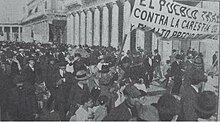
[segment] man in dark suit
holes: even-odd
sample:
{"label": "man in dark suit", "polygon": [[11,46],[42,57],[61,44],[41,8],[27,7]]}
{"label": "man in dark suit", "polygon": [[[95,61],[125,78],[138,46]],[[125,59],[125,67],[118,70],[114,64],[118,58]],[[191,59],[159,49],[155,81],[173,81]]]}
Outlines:
{"label": "man in dark suit", "polygon": [[145,69],[145,71],[144,82],[147,88],[149,88],[151,81],[152,83],[153,78],[154,66],[153,62],[154,62],[152,58],[152,53],[149,53],[146,58],[145,58],[143,62],[143,66]]}
{"label": "man in dark suit", "polygon": [[179,115],[178,120],[183,121],[197,121],[198,117],[195,110],[196,100],[200,91],[201,92],[202,88],[203,90],[204,82],[208,81],[207,80],[207,77],[199,70],[195,68],[196,69],[192,69],[191,73],[189,73],[188,79],[191,84],[190,86],[185,89],[182,95],[182,97],[180,101],[181,103],[181,111]]}
{"label": "man in dark suit", "polygon": [[159,74],[159,78],[161,79],[162,78],[161,67],[160,69],[161,57],[159,53],[158,54],[158,49],[155,49],[154,52],[155,53],[154,58],[154,66],[156,78]]}
{"label": "man in dark suit", "polygon": [[87,86],[89,76],[86,71],[82,70],[81,70],[77,72],[75,78],[77,82],[78,80],[78,83],[74,85],[71,86],[71,88],[69,96],[68,102],[70,106],[70,109],[68,117],[70,118],[71,116],[75,114],[75,112],[78,108],[81,104],[82,106],[81,97],[84,95],[89,95],[90,93],[88,85]]}
{"label": "man in dark suit", "polygon": [[14,82],[16,85],[17,86],[11,89],[10,90],[8,96],[8,109],[9,115],[11,119],[12,120],[17,120],[15,121],[23,120],[21,121],[30,120],[28,121],[33,120],[37,117],[37,102],[36,97],[34,92],[30,92],[26,87],[23,87],[23,80],[21,76],[16,76],[14,80]]}
{"label": "man in dark suit", "polygon": [[71,78],[69,73],[66,72],[66,68],[67,62],[61,62],[57,65],[59,65],[59,69],[57,70],[53,76],[53,80],[52,82],[55,93],[56,94],[52,96],[55,98],[55,106],[58,111],[59,115],[61,119],[62,120],[66,120],[66,114],[68,110],[68,99],[71,86],[73,82]]}
{"label": "man in dark suit", "polygon": [[139,104],[139,98],[141,97],[141,93],[135,86],[131,85],[127,85],[124,90],[123,92],[124,92],[125,97],[125,101],[115,108],[113,108],[110,112],[103,120],[104,121],[129,121],[131,118],[139,116],[137,115],[137,111],[135,106],[138,102]]}
{"label": "man in dark suit", "polygon": [[16,56],[13,56],[11,67],[11,73],[12,77],[13,77],[20,74],[21,68],[19,61],[16,59]]}
{"label": "man in dark suit", "polygon": [[24,49],[19,49],[19,54],[17,55],[17,59],[19,62],[21,66],[21,68],[23,68],[25,64],[24,65],[24,60],[25,56]]}
{"label": "man in dark suit", "polygon": [[24,68],[22,71],[21,75],[24,77],[24,85],[27,86],[33,86],[35,83],[36,74],[35,69],[35,61],[34,57],[29,57],[28,63]]}
{"label": "man in dark suit", "polygon": [[171,92],[172,94],[179,95],[181,86],[182,84],[183,67],[181,60],[181,58],[179,54],[177,54],[175,58],[176,59],[171,65],[171,75],[174,81],[174,85]]}
{"label": "man in dark suit", "polygon": [[61,51],[58,56],[59,63],[60,62],[64,62],[65,60],[66,52],[65,54],[65,49],[61,49]]}

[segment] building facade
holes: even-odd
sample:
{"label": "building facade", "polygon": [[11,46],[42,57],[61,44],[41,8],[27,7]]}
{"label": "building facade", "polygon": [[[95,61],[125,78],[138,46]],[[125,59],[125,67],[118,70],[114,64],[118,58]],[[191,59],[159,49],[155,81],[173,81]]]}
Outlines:
{"label": "building facade", "polygon": [[[128,20],[134,0],[67,0],[65,6],[68,10],[67,17],[67,43],[77,45],[84,45],[86,44],[90,46],[93,45],[109,46],[118,47],[122,42],[125,35],[128,31]],[[135,50],[137,46],[145,49],[151,50],[152,41],[153,35],[149,32],[144,32],[136,30],[128,34],[124,47],[124,51],[131,50]]]}
{"label": "building facade", "polygon": [[22,33],[22,26],[20,24],[20,20],[22,19],[23,15],[23,7],[22,9],[23,3],[24,5],[26,1],[24,0],[20,1],[14,0],[1,0],[0,3],[0,37],[0,41],[20,41],[22,38],[21,31]]}
{"label": "building facade", "polygon": [[[84,45],[86,44],[90,46],[93,45],[110,46],[117,47],[121,44],[126,33],[127,33],[128,21],[132,7],[134,4],[134,0],[66,0],[64,5],[68,11],[67,16],[67,43],[77,45]],[[158,49],[162,57],[162,63],[165,63],[169,58],[173,49],[180,51],[182,50],[186,52],[189,47],[195,48],[194,49],[199,52],[202,52],[205,58],[206,63],[210,65],[210,55],[214,52],[209,50],[211,48],[206,45],[217,45],[216,48],[217,49],[219,45],[217,41],[209,40],[201,40],[197,41],[189,40],[163,40],[157,37],[154,33],[141,31],[142,30],[136,30],[130,33],[129,32],[124,47],[124,51],[130,50],[132,51],[137,49],[137,47],[141,47],[143,49],[148,52],[153,52],[154,49]],[[176,1],[187,5],[210,9],[212,3],[216,7],[214,8],[217,12],[219,5],[218,7],[218,2],[203,1],[203,2],[184,1],[176,0]]]}
{"label": "building facade", "polygon": [[23,32],[22,30],[23,37],[23,41],[28,42],[34,42],[32,41],[45,43],[47,42],[60,43],[65,43],[66,41],[66,17],[65,10],[63,6],[63,0],[32,0],[26,5],[25,10],[25,16],[22,20],[21,24],[23,27]]}

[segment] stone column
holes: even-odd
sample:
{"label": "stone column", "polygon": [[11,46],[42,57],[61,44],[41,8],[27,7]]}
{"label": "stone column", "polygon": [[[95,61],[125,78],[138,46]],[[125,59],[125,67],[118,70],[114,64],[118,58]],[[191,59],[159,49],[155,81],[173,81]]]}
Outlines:
{"label": "stone column", "polygon": [[76,13],[75,16],[75,30],[74,28],[75,32],[75,45],[77,45],[77,47],[80,43],[79,40],[80,42],[79,33],[79,14]]}
{"label": "stone column", "polygon": [[144,31],[138,29],[136,32],[136,46],[135,46],[137,50],[137,47],[141,47],[141,49],[144,49],[144,40],[145,36]]}
{"label": "stone column", "polygon": [[111,46],[115,47],[116,49],[119,44],[119,36],[118,38],[119,29],[118,24],[119,26],[119,8],[117,4],[115,2],[113,5],[112,12],[113,16],[112,14],[112,33],[111,38],[112,38],[111,42]]}
{"label": "stone column", "polygon": [[[130,36],[129,29],[129,21],[128,21],[130,14],[131,10],[131,6],[129,2],[127,0],[124,4],[124,22],[123,31],[123,35],[128,34],[127,39],[126,38],[125,44],[123,49],[125,53],[129,50],[130,50],[131,44]],[[124,40],[124,35],[123,38]]]}
{"label": "stone column", "polygon": [[14,41],[13,38],[13,34],[12,27],[10,27],[10,41]]}
{"label": "stone column", "polygon": [[21,39],[21,34],[20,25],[18,28],[18,40],[20,43]]}
{"label": "stone column", "polygon": [[100,45],[100,12],[97,7],[94,11],[94,44],[95,46]]}
{"label": "stone column", "polygon": [[87,18],[86,19],[87,23],[86,27],[87,25],[86,30],[86,42],[88,46],[92,46],[92,13],[89,9],[87,12]]}
{"label": "stone column", "polygon": [[67,18],[67,44],[71,44],[71,15],[68,15]]}
{"label": "stone column", "polygon": [[70,30],[70,44],[74,44],[74,17],[71,13],[70,20],[70,27],[71,25]]}
{"label": "stone column", "polygon": [[75,22],[75,13],[72,13],[72,21],[71,22],[73,26],[72,27],[71,36],[72,34],[72,40],[71,42],[74,46],[76,41],[75,34],[75,25],[76,27]]}
{"label": "stone column", "polygon": [[107,46],[105,47],[109,46],[109,11],[106,5],[105,7],[104,5],[103,10],[103,17],[102,21],[103,19],[102,26],[102,46]]}
{"label": "stone column", "polygon": [[82,10],[80,17],[80,23],[81,21],[80,28],[80,43],[81,45],[85,45],[86,44],[85,35],[86,37],[85,32],[85,17],[86,17],[84,12]]}

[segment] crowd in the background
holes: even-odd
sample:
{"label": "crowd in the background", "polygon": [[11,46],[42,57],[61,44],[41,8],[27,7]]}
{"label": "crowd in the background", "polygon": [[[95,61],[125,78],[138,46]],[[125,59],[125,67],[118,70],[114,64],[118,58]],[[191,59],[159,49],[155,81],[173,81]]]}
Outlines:
{"label": "crowd in the background", "polygon": [[[0,42],[0,94],[1,120],[53,120],[82,121],[119,120],[123,121],[134,120],[138,121],[163,120],[169,121],[174,120],[191,120],[208,119],[216,113],[217,103],[217,99],[215,93],[208,91],[203,91],[207,77],[205,74],[203,57],[201,53],[198,53],[194,50],[190,49],[186,52],[173,50],[169,60],[167,60],[165,65],[161,66],[161,57],[157,48],[153,52],[146,52],[138,47],[137,51],[132,51],[122,52],[112,47],[93,46],[81,45],[77,46],[62,44],[50,44],[15,42]],[[164,88],[168,89],[166,93],[161,95],[158,101],[152,104],[148,102],[148,91],[153,81],[158,81]]]}

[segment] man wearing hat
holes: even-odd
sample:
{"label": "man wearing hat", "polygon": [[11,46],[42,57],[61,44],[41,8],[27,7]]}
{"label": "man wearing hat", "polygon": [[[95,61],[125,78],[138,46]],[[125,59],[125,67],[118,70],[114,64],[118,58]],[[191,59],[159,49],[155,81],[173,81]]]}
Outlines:
{"label": "man wearing hat", "polygon": [[123,83],[124,80],[129,78],[131,74],[131,70],[130,65],[132,63],[131,59],[127,58],[129,57],[124,57],[121,61],[121,65],[117,68],[118,72],[117,70],[118,74],[118,81],[120,84],[124,84]]}
{"label": "man wearing hat", "polygon": [[35,61],[34,57],[29,57],[28,62],[28,63],[24,68],[22,71],[21,75],[24,77],[24,81],[27,86],[33,86],[35,83],[36,74],[35,65]]}
{"label": "man wearing hat", "polygon": [[90,77],[85,70],[81,70],[76,73],[75,79],[77,83],[71,86],[71,89],[69,94],[68,103],[70,107],[70,110],[68,115],[67,118],[69,117],[70,118],[73,114],[74,116],[75,112],[82,103],[80,100],[83,95],[90,95],[89,89],[87,83],[88,85],[88,80]]}
{"label": "man wearing hat", "polygon": [[24,49],[19,49],[19,55],[18,53],[17,58],[21,66],[22,69],[24,66],[24,60],[25,56]]}
{"label": "man wearing hat", "polygon": [[196,100],[200,91],[201,92],[202,88],[203,89],[204,84],[207,80],[207,75],[206,77],[202,71],[195,68],[196,69],[193,69],[188,77],[189,82],[191,83],[190,87],[186,88],[183,92],[181,100],[180,99],[181,105],[181,110],[180,114],[178,118],[178,120],[187,121],[197,121],[198,117],[195,110],[195,106]]}
{"label": "man wearing hat", "polygon": [[135,117],[139,116],[137,115],[137,111],[135,105],[140,102],[139,98],[141,97],[141,93],[135,86],[131,85],[127,85],[124,90],[123,92],[124,92],[125,97],[125,101],[115,108],[113,108],[110,112],[103,120],[106,121],[127,121],[134,117]]}
{"label": "man wearing hat", "polygon": [[10,90],[8,96],[8,109],[9,115],[12,121],[14,120],[16,121],[23,120],[21,121],[30,120],[28,121],[36,119],[37,115],[37,103],[36,98],[34,93],[30,93],[29,89],[28,89],[22,85],[24,85],[24,78],[23,80],[22,76],[16,76],[13,81],[16,85],[17,86],[11,89]]}
{"label": "man wearing hat", "polygon": [[158,54],[158,49],[155,49],[154,52],[155,54],[153,58],[154,58],[154,63],[155,75],[158,76],[159,74],[159,78],[162,78],[162,74],[160,66],[161,61],[161,57],[159,53]]}
{"label": "man wearing hat", "polygon": [[144,73],[145,71],[144,80],[144,81],[146,88],[149,88],[151,81],[152,83],[153,78],[154,66],[154,62],[152,58],[153,54],[152,56],[152,52],[150,52],[148,53],[146,58],[144,58],[143,65],[144,69],[145,67]]}
{"label": "man wearing hat", "polygon": [[166,93],[162,95],[157,102],[158,103],[152,103],[151,105],[157,108],[159,116],[159,120],[162,121],[170,121],[175,120],[180,111],[180,104],[179,100],[174,97],[173,95]]}
{"label": "man wearing hat", "polygon": [[210,91],[204,91],[200,93],[199,94],[197,98],[195,107],[196,111],[197,114],[199,118],[198,120],[204,121],[211,120],[209,121],[213,121],[216,119],[212,119],[212,116],[217,112],[218,98],[218,97],[214,92]]}
{"label": "man wearing hat", "polygon": [[52,94],[52,97],[55,97],[55,106],[57,106],[58,112],[61,119],[62,120],[66,120],[66,113],[68,110],[68,101],[69,93],[71,86],[73,83],[72,78],[71,80],[70,74],[66,72],[66,68],[67,62],[59,62],[58,65],[59,69],[55,71],[55,74],[53,76],[53,87],[55,91],[55,95]]}
{"label": "man wearing hat", "polygon": [[171,75],[174,81],[174,85],[171,91],[172,94],[179,95],[181,86],[182,84],[183,67],[181,60],[181,57],[178,53],[175,57],[176,60],[171,64]]}

